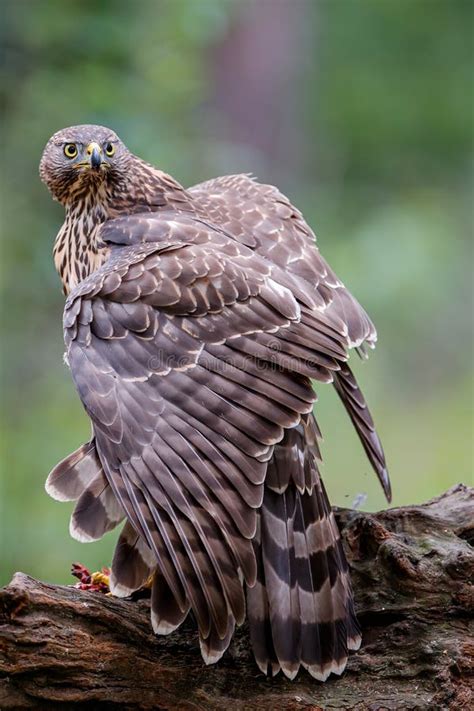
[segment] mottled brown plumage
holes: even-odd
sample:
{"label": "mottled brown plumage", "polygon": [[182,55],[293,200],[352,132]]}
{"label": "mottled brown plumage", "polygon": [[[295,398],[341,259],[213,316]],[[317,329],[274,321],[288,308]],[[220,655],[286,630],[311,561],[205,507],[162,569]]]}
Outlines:
{"label": "mottled brown plumage", "polygon": [[40,166],[41,177],[66,210],[66,218],[55,242],[54,258],[67,298],[64,316],[66,352],[74,382],[93,426],[93,439],[56,466],[47,480],[47,490],[54,498],[77,501],[71,520],[71,534],[80,540],[95,540],[126,518],[112,562],[111,589],[116,595],[129,595],[153,575],[152,624],[157,633],[166,634],[177,628],[192,609],[198,627],[202,654],[207,663],[218,661],[230,642],[235,626],[248,617],[254,654],[261,670],[275,675],[280,669],[292,679],[302,665],[319,680],[343,671],[349,650],[358,648],[360,641],[346,561],[336,525],[319,472],[319,430],[311,410],[316,400],[312,380],[334,384],[389,499],[390,488],[383,452],[368,409],[347,362],[349,348],[373,347],[377,335],[369,318],[319,254],[313,234],[300,213],[275,187],[260,184],[247,175],[226,176],[186,190],[169,176],[132,155],[113,132],[100,126],[77,126],[56,133],[47,145]]}

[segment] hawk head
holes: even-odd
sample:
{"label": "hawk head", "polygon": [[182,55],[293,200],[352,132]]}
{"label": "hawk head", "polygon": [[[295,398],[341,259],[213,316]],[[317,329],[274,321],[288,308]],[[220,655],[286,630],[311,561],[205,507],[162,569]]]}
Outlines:
{"label": "hawk head", "polygon": [[77,196],[97,191],[105,184],[111,185],[120,183],[126,175],[132,156],[130,152],[114,132],[106,127],[91,125],[80,125],[63,129],[52,136],[45,147],[40,164],[40,176],[56,200],[64,204],[73,200]]}

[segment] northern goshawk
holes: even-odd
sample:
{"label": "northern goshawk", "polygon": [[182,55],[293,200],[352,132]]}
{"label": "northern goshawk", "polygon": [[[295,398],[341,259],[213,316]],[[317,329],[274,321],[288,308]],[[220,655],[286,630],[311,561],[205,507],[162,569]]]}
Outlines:
{"label": "northern goshawk", "polygon": [[320,681],[343,671],[349,651],[359,648],[360,638],[346,561],[336,523],[319,472],[319,428],[312,413],[316,397],[312,383],[333,383],[389,500],[391,491],[384,456],[368,407],[347,362],[350,347],[362,352],[375,344],[376,332],[370,319],[318,252],[313,232],[290,201],[275,188],[246,175],[225,176],[185,189],[173,178],[133,155],[111,129],[86,124],[58,131],[46,145],[39,172],[55,199],[63,204],[67,215],[54,244],[54,261],[67,295],[64,316],[66,356],[76,388],[92,423],[92,439],[56,466],[47,479],[47,493],[59,500],[77,500],[71,519],[70,533],[80,541],[94,541],[125,519],[111,566],[110,588],[115,595],[128,596],[152,577],[151,620],[155,633],[166,634],[175,630],[192,610],[197,624],[203,659],[215,663],[228,647],[235,627],[248,618],[254,655],[262,672],[294,677],[301,665]]}

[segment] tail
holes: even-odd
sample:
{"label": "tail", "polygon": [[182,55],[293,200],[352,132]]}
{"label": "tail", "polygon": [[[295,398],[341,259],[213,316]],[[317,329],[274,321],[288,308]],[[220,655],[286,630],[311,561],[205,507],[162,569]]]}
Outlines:
{"label": "tail", "polygon": [[298,427],[285,432],[284,439],[276,447],[268,468],[264,498],[254,545],[257,561],[257,581],[254,587],[247,589],[248,614],[253,651],[258,665],[263,672],[275,675],[281,669],[287,677],[293,678],[302,665],[316,679],[323,681],[332,673],[341,674],[346,665],[349,650],[359,649],[361,638],[355,612],[347,564],[339,533],[318,469],[320,458],[317,440],[320,434],[313,416],[309,415]]}
{"label": "tail", "polygon": [[117,526],[125,518],[125,513],[116,498],[106,478],[96,450],[95,441],[93,438],[56,465],[47,478],[45,488],[48,494],[53,498],[59,501],[77,501],[70,520],[70,533],[72,537],[82,542],[90,542],[100,539],[104,534]]}

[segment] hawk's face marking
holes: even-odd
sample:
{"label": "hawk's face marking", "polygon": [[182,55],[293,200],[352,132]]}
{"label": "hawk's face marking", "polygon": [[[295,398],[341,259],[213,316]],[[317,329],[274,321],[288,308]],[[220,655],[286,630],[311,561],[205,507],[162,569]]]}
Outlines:
{"label": "hawk's face marking", "polygon": [[116,134],[110,129],[100,126],[82,125],[67,128],[55,133],[47,143],[40,164],[40,177],[47,186],[55,199],[64,204],[72,201],[77,196],[97,191],[104,183],[112,185],[120,182],[126,174],[132,155]]}
{"label": "hawk's face marking", "polygon": [[148,212],[175,205],[177,210],[194,210],[192,202],[180,184],[165,174],[133,155],[114,132],[106,127],[90,125],[80,125],[64,129],[54,134],[45,147],[40,164],[40,177],[47,186],[55,199],[64,205],[66,213],[64,222],[57,236],[54,247],[54,261],[66,293],[100,266],[107,257],[110,249],[99,238],[100,227],[103,223],[120,215],[139,211]]}

